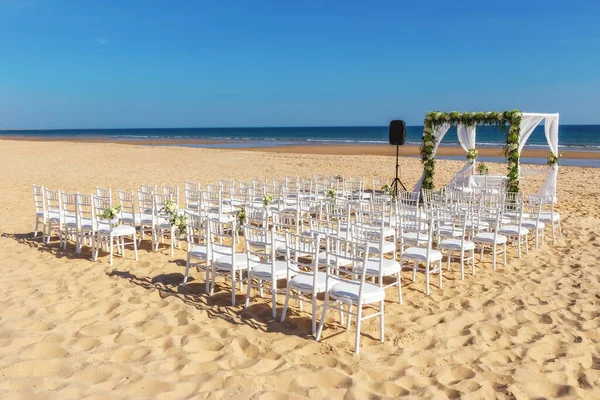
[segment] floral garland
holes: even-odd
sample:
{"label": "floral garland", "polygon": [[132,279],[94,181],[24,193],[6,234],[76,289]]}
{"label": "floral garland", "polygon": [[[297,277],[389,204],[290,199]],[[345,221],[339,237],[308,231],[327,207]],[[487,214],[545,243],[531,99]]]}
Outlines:
{"label": "floral garland", "polygon": [[424,167],[423,186],[424,189],[434,189],[433,183],[435,159],[433,152],[435,144],[434,130],[443,124],[460,124],[468,126],[483,124],[498,127],[503,131],[507,131],[506,144],[504,147],[504,153],[508,162],[508,168],[509,192],[519,192],[519,156],[518,145],[520,134],[520,126],[522,114],[518,109],[513,111],[497,112],[487,112],[461,113],[454,111],[449,113],[435,112],[436,111],[427,113],[424,123],[423,140],[420,153]]}
{"label": "floral garland", "polygon": [[468,153],[466,158],[473,164],[477,158],[478,156],[478,150],[474,148],[472,148],[468,150]]}
{"label": "floral garland", "polygon": [[563,154],[556,155],[552,152],[551,151],[549,155],[547,158],[547,165],[551,167],[558,164],[559,160],[559,159],[562,155]]}

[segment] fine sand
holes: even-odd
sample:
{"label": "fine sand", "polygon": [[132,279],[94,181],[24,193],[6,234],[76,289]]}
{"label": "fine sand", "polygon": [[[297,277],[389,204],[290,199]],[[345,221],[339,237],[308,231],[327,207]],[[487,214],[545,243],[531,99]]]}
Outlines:
{"label": "fine sand", "polygon": [[[385,343],[378,342],[378,319],[365,321],[359,357],[353,354],[353,329],[347,332],[339,326],[337,315],[328,319],[320,344],[310,337],[310,312],[301,312],[294,301],[285,324],[271,320],[268,296],[261,300],[255,292],[249,308],[230,306],[230,285],[220,280],[213,297],[206,297],[203,275],[193,270],[191,284],[181,290],[185,252],[177,249],[172,257],[166,245],[153,254],[145,241],[135,263],[131,249],[111,267],[104,253],[93,263],[87,246],[80,257],[70,243],[66,251],[57,249],[57,239],[47,246],[32,238],[34,218],[31,185],[35,183],[71,192],[89,193],[101,186],[134,190],[142,183],[183,185],[184,180],[214,183],[220,178],[249,179],[253,177],[282,178],[287,175],[338,174],[383,178],[393,176],[394,157],[365,155],[330,155],[142,146],[102,143],[4,141],[0,142],[0,357],[0,398],[177,398],[303,398],[353,399],[411,397],[483,399],[504,398],[600,398],[600,184],[600,169],[560,167],[558,193],[564,237],[553,244],[550,238],[542,248],[517,259],[515,249],[509,251],[508,265],[492,272],[491,256],[477,263],[477,276],[467,273],[463,282],[456,264],[444,274],[443,290],[433,283],[430,296],[424,295],[424,276],[419,274],[414,284],[408,271],[403,276],[404,304],[399,306],[396,291],[390,288],[385,305]],[[420,161],[414,157],[401,159],[402,181],[411,188],[421,174]],[[446,183],[463,162],[439,161],[435,184]],[[523,186],[527,193],[535,190],[543,178],[528,177]],[[505,165],[490,164],[492,174],[505,172]],[[279,296],[278,312],[280,316],[283,297]]]}

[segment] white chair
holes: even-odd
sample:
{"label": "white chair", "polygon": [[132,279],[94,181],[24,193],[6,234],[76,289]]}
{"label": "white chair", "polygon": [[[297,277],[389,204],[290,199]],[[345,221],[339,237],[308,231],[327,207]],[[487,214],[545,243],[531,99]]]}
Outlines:
{"label": "white chair", "polygon": [[401,252],[408,247],[422,247],[427,245],[429,238],[429,225],[428,221],[421,212],[421,210],[417,207],[404,206],[399,208],[398,214],[398,223],[397,230],[398,234],[399,248]]}
{"label": "white chair", "polygon": [[[503,265],[506,266],[506,261],[507,237],[499,233],[499,225],[503,217],[501,211],[497,209],[486,208],[482,208],[481,212],[483,217],[490,222],[490,231],[475,233],[472,240],[480,251],[480,262],[483,258],[483,255],[485,248],[489,248],[492,254],[493,260],[493,269],[496,270],[496,263],[497,255],[503,254]],[[497,247],[502,246],[500,249]],[[473,269],[473,275],[475,272]]]}
{"label": "white chair", "polygon": [[170,242],[170,255],[173,257],[176,238],[175,233],[175,227],[170,224],[169,216],[163,211],[168,201],[172,199],[172,195],[168,194],[160,194],[154,193],[152,209],[153,210],[152,227],[153,236],[152,237],[152,248],[154,252],[158,252],[159,241],[165,244],[165,236],[167,235]]}
{"label": "white chair", "polygon": [[[396,235],[387,236],[381,228],[370,227],[359,224],[351,224],[351,234],[352,240],[362,243],[368,243],[368,247],[362,251],[367,252],[366,274],[367,278],[371,278],[373,284],[376,280],[379,287],[384,290],[389,287],[398,286],[398,293],[399,303],[402,304],[401,265],[396,259],[397,239]],[[383,277],[396,277],[396,280],[387,285],[383,284]],[[359,268],[363,268],[362,264]]]}
{"label": "white chair", "polygon": [[285,257],[287,253],[287,249],[285,237],[286,233],[289,232],[301,234],[299,213],[296,211],[286,211],[280,212],[276,211],[272,211],[272,227],[273,225],[276,244],[276,252],[278,257]]}
{"label": "white chair", "polygon": [[539,249],[539,246],[544,244],[545,232],[545,223],[541,221],[543,203],[539,196],[530,196],[528,204],[530,211],[528,214],[528,218],[524,218],[521,222],[522,226],[530,230],[532,233],[536,250]]}
{"label": "white chair", "polygon": [[140,217],[139,220],[139,241],[138,245],[141,245],[141,241],[144,239],[144,235],[148,232],[151,236],[152,244],[152,248],[154,248],[154,192],[145,192],[139,189],[137,193],[138,205],[138,209]]}
{"label": "white chair", "polygon": [[119,204],[121,208],[120,214],[121,222],[126,225],[130,225],[137,228],[141,217],[140,214],[136,213],[136,208],[135,206],[136,200],[133,192],[119,189],[118,194]]}
{"label": "white chair", "polygon": [[[326,240],[327,265],[326,270],[326,287],[330,287],[325,294],[325,299],[320,323],[316,336],[316,341],[320,340],[328,310],[332,308],[338,310],[341,315],[347,313],[347,322],[346,329],[348,329],[353,315],[356,319],[355,353],[360,354],[360,334],[362,321],[370,318],[379,317],[380,321],[380,341],[384,342],[384,309],[385,291],[379,286],[365,282],[367,275],[368,267],[367,252],[362,251],[369,247],[368,243],[352,242],[336,237],[328,236]],[[377,312],[364,316],[362,311],[365,305],[378,304]],[[340,280],[345,276],[351,278]],[[330,304],[335,301],[338,305]],[[353,313],[353,306],[357,308]]]}
{"label": "white chair", "polygon": [[464,280],[464,266],[466,262],[471,262],[473,273],[475,269],[474,264],[475,243],[467,239],[469,235],[467,231],[467,222],[469,219],[469,211],[458,211],[456,215],[456,227],[460,229],[462,233],[459,237],[448,238],[438,242],[437,247],[443,254],[446,253],[448,264],[447,268],[450,269],[451,262],[456,258],[455,253],[458,253],[460,261],[461,271],[461,280]]}
{"label": "white chair", "polygon": [[559,233],[559,237],[562,237],[561,217],[559,213],[555,211],[555,199],[553,195],[549,196],[538,196],[538,200],[541,204],[541,210],[539,213],[539,221],[549,225],[551,229],[552,233],[553,242],[557,241],[556,240],[556,229]]}
{"label": "white chair", "polygon": [[174,186],[162,185],[162,191],[163,195],[165,195],[169,196],[169,199],[176,204],[176,210],[178,211],[180,207],[180,191],[178,186]]}
{"label": "white chair", "polygon": [[184,192],[185,202],[186,211],[193,213],[202,213],[202,194],[201,190],[197,190],[185,188]]}
{"label": "white chair", "polygon": [[[261,298],[265,289],[271,291],[272,299],[272,317],[276,319],[276,308],[278,289],[278,281],[286,279],[287,275],[287,263],[276,259],[274,232],[275,230],[249,226],[245,226],[245,235],[246,251],[248,263],[248,270],[247,291],[245,303],[245,308],[248,308],[251,294],[251,289],[255,288],[259,289]],[[265,286],[265,282],[270,283]]]}
{"label": "white chair", "polygon": [[51,235],[53,230],[58,231],[59,235],[59,248],[62,244],[63,239],[62,232],[62,227],[61,225],[62,221],[61,214],[62,216],[61,203],[61,194],[60,190],[52,190],[45,188],[45,195],[47,218],[47,224],[46,243],[49,243],[51,239]]}
{"label": "white chair", "polygon": [[[135,260],[138,261],[137,241],[136,230],[134,226],[120,224],[116,226],[112,226],[108,223],[104,221],[97,221],[96,214],[92,214],[94,219],[93,223],[96,227],[96,238],[94,242],[93,254],[92,259],[96,262],[100,247],[107,247],[110,255],[109,264],[113,266],[113,258],[114,248],[117,247],[117,252],[124,256],[125,245],[133,245]],[[93,196],[93,206],[96,213],[100,214],[106,209],[110,207],[110,203],[107,199]],[[131,237],[132,242],[125,242],[126,237]]]}
{"label": "white chair", "polygon": [[312,305],[312,335],[316,334],[317,326],[316,320],[317,316],[317,295],[326,291],[326,273],[318,270],[319,237],[315,237],[290,233],[286,232],[286,239],[287,281],[285,302],[280,322],[284,322],[286,317],[290,298],[295,299],[299,301],[299,305],[301,310],[303,297],[308,297]]}
{"label": "white chair", "polygon": [[521,258],[522,254],[521,249],[521,245],[525,245],[525,252],[528,253],[528,241],[529,229],[522,225],[524,209],[524,202],[522,194],[520,192],[514,196],[508,197],[504,205],[504,210],[510,212],[513,220],[507,224],[501,224],[498,230],[500,234],[507,237],[509,242],[516,243],[517,248],[518,258]]}
{"label": "white chair", "polygon": [[196,267],[197,271],[201,269],[205,269],[205,291],[209,294],[210,274],[210,260],[212,259],[211,248],[211,243],[209,239],[208,220],[207,216],[201,216],[196,213],[186,212],[187,220],[186,228],[187,232],[186,238],[187,242],[187,249],[186,266],[182,286],[186,286],[189,275],[189,271],[190,267]]}
{"label": "white chair", "polygon": [[246,253],[235,253],[235,233],[237,228],[235,218],[230,222],[220,222],[215,220],[209,219],[209,237],[211,249],[211,277],[210,296],[214,294],[215,280],[217,276],[221,276],[227,279],[231,279],[232,293],[232,305],[235,306],[236,284],[239,284],[239,289],[242,290],[243,272],[248,269],[248,259]]}
{"label": "white chair", "polygon": [[197,192],[201,190],[201,185],[199,182],[195,182],[185,181],[184,184],[184,190],[188,190],[193,192]]}
{"label": "white chair", "polygon": [[427,243],[425,247],[409,247],[401,252],[400,264],[403,266],[405,261],[412,262],[413,264],[413,283],[416,279],[416,273],[419,269],[419,264],[423,264],[426,266],[422,269],[425,273],[426,281],[426,295],[430,295],[430,275],[431,275],[437,272],[439,280],[439,288],[442,289],[442,253],[438,250],[433,249],[432,245],[434,234],[434,221],[432,217],[427,223],[428,230],[427,233]]}
{"label": "white chair", "polygon": [[156,193],[157,191],[157,185],[155,184],[156,185],[141,184],[140,191],[146,193]]}
{"label": "white chair", "polygon": [[93,202],[92,195],[88,194],[77,194],[76,203],[76,224],[77,228],[76,233],[76,253],[81,255],[83,243],[88,242],[93,250],[95,243],[95,239],[97,226],[94,222],[95,218],[95,210]]}
{"label": "white chair", "polygon": [[61,245],[65,250],[67,247],[67,243],[69,239],[76,240],[78,233],[78,229],[76,216],[77,212],[77,193],[71,193],[61,192],[61,204],[60,223],[62,234],[62,240]]}
{"label": "white chair", "polygon": [[42,242],[45,242],[45,235],[47,223],[48,216],[47,212],[46,207],[45,195],[43,186],[33,184],[33,192],[34,204],[36,216],[35,227],[33,237],[37,237],[39,229],[40,223],[42,227]]}
{"label": "white chair", "polygon": [[99,187],[97,186],[95,190],[96,195],[97,197],[104,198],[108,200],[111,207],[113,206],[112,193],[112,189],[110,188]]}

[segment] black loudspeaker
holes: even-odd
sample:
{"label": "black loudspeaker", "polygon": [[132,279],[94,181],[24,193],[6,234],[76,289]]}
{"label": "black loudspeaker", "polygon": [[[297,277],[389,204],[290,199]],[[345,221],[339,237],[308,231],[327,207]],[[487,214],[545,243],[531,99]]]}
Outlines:
{"label": "black loudspeaker", "polygon": [[404,120],[394,120],[390,122],[389,131],[389,143],[392,145],[404,145],[406,137],[406,125]]}

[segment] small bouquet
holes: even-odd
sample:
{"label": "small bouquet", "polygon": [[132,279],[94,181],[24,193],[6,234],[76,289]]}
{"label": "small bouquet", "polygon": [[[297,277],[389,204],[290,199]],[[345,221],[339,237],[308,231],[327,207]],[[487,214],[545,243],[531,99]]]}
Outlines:
{"label": "small bouquet", "polygon": [[381,188],[384,192],[384,194],[388,195],[392,195],[393,189],[391,185],[390,184],[386,184]]}
{"label": "small bouquet", "polygon": [[551,151],[547,159],[547,165],[551,167],[552,167],[557,164],[558,164],[560,156],[561,158],[562,156],[562,154],[556,155],[552,152]]}
{"label": "small bouquet", "polygon": [[111,228],[118,226],[119,222],[119,217],[121,210],[121,205],[117,205],[119,206],[106,208],[102,213],[97,215],[99,219],[108,221],[109,224]]}
{"label": "small bouquet", "polygon": [[477,159],[478,155],[478,150],[474,148],[472,148],[468,150],[468,153],[466,158],[472,163]]}
{"label": "small bouquet", "polygon": [[480,162],[477,167],[477,169],[480,175],[486,175],[488,172],[488,167],[485,163],[481,162]]}
{"label": "small bouquet", "polygon": [[176,203],[170,200],[167,200],[165,206],[158,212],[167,215],[169,220],[169,224],[177,229],[179,233],[178,240],[184,240],[186,236],[187,221],[187,217],[178,213]]}
{"label": "small bouquet", "polygon": [[336,196],[336,191],[333,189],[327,189],[325,192],[328,197],[332,200],[334,200]]}
{"label": "small bouquet", "polygon": [[178,239],[180,240],[184,240],[186,236],[187,220],[187,216],[183,215],[181,215],[175,212],[175,213],[171,215],[169,221],[170,225],[174,227],[178,230],[179,234]]}
{"label": "small bouquet", "polygon": [[[272,195],[267,193],[268,194],[264,194],[263,199],[263,203],[264,207],[266,207],[273,201],[273,197]],[[245,213],[244,214],[245,216]]]}
{"label": "small bouquet", "polygon": [[245,207],[242,206],[238,212],[237,215],[237,229],[238,231],[242,231],[246,223],[246,212]]}

